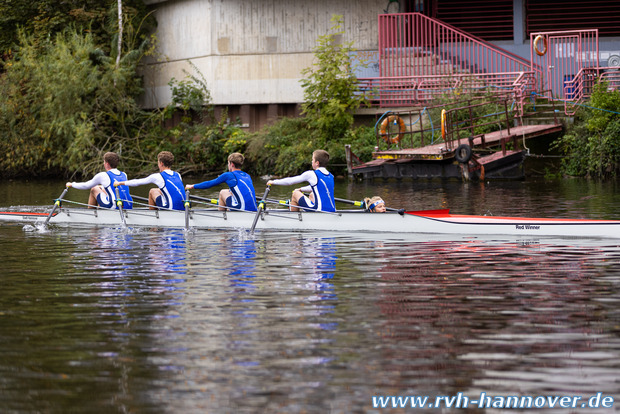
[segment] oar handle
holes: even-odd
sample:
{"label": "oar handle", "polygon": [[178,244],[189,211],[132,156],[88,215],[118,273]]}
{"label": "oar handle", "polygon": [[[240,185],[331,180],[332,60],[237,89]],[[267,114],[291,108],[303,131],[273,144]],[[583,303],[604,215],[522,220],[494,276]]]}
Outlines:
{"label": "oar handle", "polygon": [[59,197],[59,198],[55,200],[52,210],[46,219],[44,224],[46,225],[50,222],[49,221],[54,214],[56,210],[60,205],[63,198],[67,192],[69,187],[66,187]]}
{"label": "oar handle", "polygon": [[268,185],[262,198],[257,207],[257,212],[254,218],[254,220],[252,226],[249,233],[253,234],[259,217],[262,209],[264,209],[265,203],[264,205],[265,200],[267,197],[270,190],[270,186]]}

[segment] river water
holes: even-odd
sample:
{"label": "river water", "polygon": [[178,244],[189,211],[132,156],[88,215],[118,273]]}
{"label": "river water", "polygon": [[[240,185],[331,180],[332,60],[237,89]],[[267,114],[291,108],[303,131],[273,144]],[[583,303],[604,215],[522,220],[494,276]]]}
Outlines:
{"label": "river water", "polygon": [[[21,224],[0,224],[0,247],[3,252],[0,301],[0,413],[327,413],[442,412],[436,408],[390,408],[373,407],[373,396],[419,396],[461,396],[477,401],[483,392],[499,401],[500,396],[539,397],[581,397],[575,409],[560,408],[558,400],[549,412],[581,412],[583,401],[608,405],[595,412],[615,412],[620,405],[620,241],[608,240],[464,239],[440,240],[380,234],[353,234],[257,232],[253,237],[241,231],[53,227],[45,231]],[[352,199],[379,194],[393,207],[411,209],[450,208],[454,213],[620,219],[620,198],[616,183],[596,183],[580,180],[530,181],[485,183],[385,181],[337,184],[337,197]],[[0,183],[0,206],[50,205],[63,189],[63,182],[9,182]],[[286,199],[290,189],[274,186],[272,196]],[[68,198],[85,202],[88,194],[71,189]],[[467,412],[503,412],[471,404]],[[256,186],[261,195],[265,185]]]}

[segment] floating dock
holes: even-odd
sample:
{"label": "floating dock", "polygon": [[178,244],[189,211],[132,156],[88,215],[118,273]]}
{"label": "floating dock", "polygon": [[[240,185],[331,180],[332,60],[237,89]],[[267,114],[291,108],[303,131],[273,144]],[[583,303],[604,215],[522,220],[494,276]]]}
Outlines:
{"label": "floating dock", "polygon": [[[466,139],[437,143],[417,148],[404,148],[373,152],[373,160],[357,165],[349,164],[349,172],[355,176],[365,179],[381,178],[455,178],[468,180],[473,179],[519,179],[524,177],[523,164],[526,153],[526,141],[540,137],[544,137],[561,132],[563,128],[562,123],[515,126],[507,130],[501,130]],[[457,153],[462,150],[464,154]]]}

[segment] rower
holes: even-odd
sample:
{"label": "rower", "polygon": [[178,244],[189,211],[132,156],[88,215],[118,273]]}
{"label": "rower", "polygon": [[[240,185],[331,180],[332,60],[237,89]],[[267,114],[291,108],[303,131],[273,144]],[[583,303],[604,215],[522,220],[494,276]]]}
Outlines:
{"label": "rower", "polygon": [[[127,180],[127,174],[117,169],[120,158],[115,152],[106,152],[103,157],[103,164],[105,171],[100,172],[94,176],[91,180],[84,182],[67,182],[66,187],[81,190],[90,190],[88,204],[88,208],[93,208],[100,207],[110,209],[118,208],[116,204],[116,195],[113,187],[113,183]],[[131,209],[133,204],[132,199],[126,186],[118,187],[123,209]]]}
{"label": "rower", "polygon": [[174,161],[174,155],[168,151],[163,151],[158,154],[158,164],[159,172],[152,174],[145,178],[139,179],[135,179],[122,182],[116,182],[114,186],[126,185],[131,187],[149,184],[155,184],[158,188],[151,188],[149,192],[148,202],[152,209],[158,208],[172,210],[185,210],[185,193],[183,183],[179,173],[170,169]]}
{"label": "rower", "polygon": [[253,211],[257,211],[255,190],[250,176],[240,169],[244,162],[244,156],[240,153],[236,152],[229,155],[228,160],[228,171],[222,174],[215,179],[192,185],[190,184],[186,185],[186,190],[195,189],[207,189],[223,183],[228,185],[230,189],[222,189],[219,194],[218,205],[218,209],[222,211],[227,210],[226,207],[234,208],[236,210]]}
{"label": "rower", "polygon": [[[304,187],[295,189],[290,200],[290,211],[299,211],[299,207],[308,210],[331,212],[335,212],[334,187],[334,177],[326,168],[329,158],[329,152],[322,150],[314,150],[312,157],[312,170],[309,170],[297,176],[267,181],[267,186],[276,185],[292,185],[308,181],[309,185]],[[306,196],[304,192],[309,192],[310,196]]]}
{"label": "rower", "polygon": [[370,212],[374,212],[381,213],[386,212],[387,210],[384,200],[379,196],[375,196],[371,198],[366,197],[364,200],[364,203],[366,207],[366,211]]}

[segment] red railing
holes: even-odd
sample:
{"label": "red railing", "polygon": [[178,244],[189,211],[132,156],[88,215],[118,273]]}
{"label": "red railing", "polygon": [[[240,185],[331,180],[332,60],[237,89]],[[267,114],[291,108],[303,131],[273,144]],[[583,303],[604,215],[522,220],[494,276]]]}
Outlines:
{"label": "red railing", "polygon": [[[573,88],[580,85],[574,83],[579,72],[584,69],[595,68],[599,67],[598,32],[597,28],[588,30],[580,30],[530,33],[530,48],[532,67],[541,67],[540,78],[536,83],[543,88],[551,91],[550,97],[571,101],[575,101],[577,90]],[[572,90],[568,85],[572,84]]]}
{"label": "red railing", "polygon": [[418,13],[379,15],[379,60],[380,76],[376,78],[360,78],[360,85],[365,89],[373,89],[375,93],[374,98],[379,106],[400,106],[424,103],[436,96],[451,90],[461,91],[488,88],[509,88],[517,91],[536,90],[537,73],[541,70],[527,60],[440,21]]}
{"label": "red railing", "polygon": [[410,106],[414,104],[421,104],[430,102],[433,98],[449,92],[458,95],[478,92],[499,93],[511,93],[519,104],[528,91],[535,91],[535,76],[533,72],[511,72],[509,73],[466,74],[416,76],[365,78],[358,78],[360,89],[367,92],[372,102],[381,107],[389,107]]}
{"label": "red railing", "polygon": [[563,92],[564,100],[565,114],[570,116],[574,114],[581,103],[591,96],[592,90],[595,83],[602,81],[607,82],[607,87],[612,90],[620,90],[620,67],[590,67],[581,69],[574,78],[569,81],[565,82]]}

